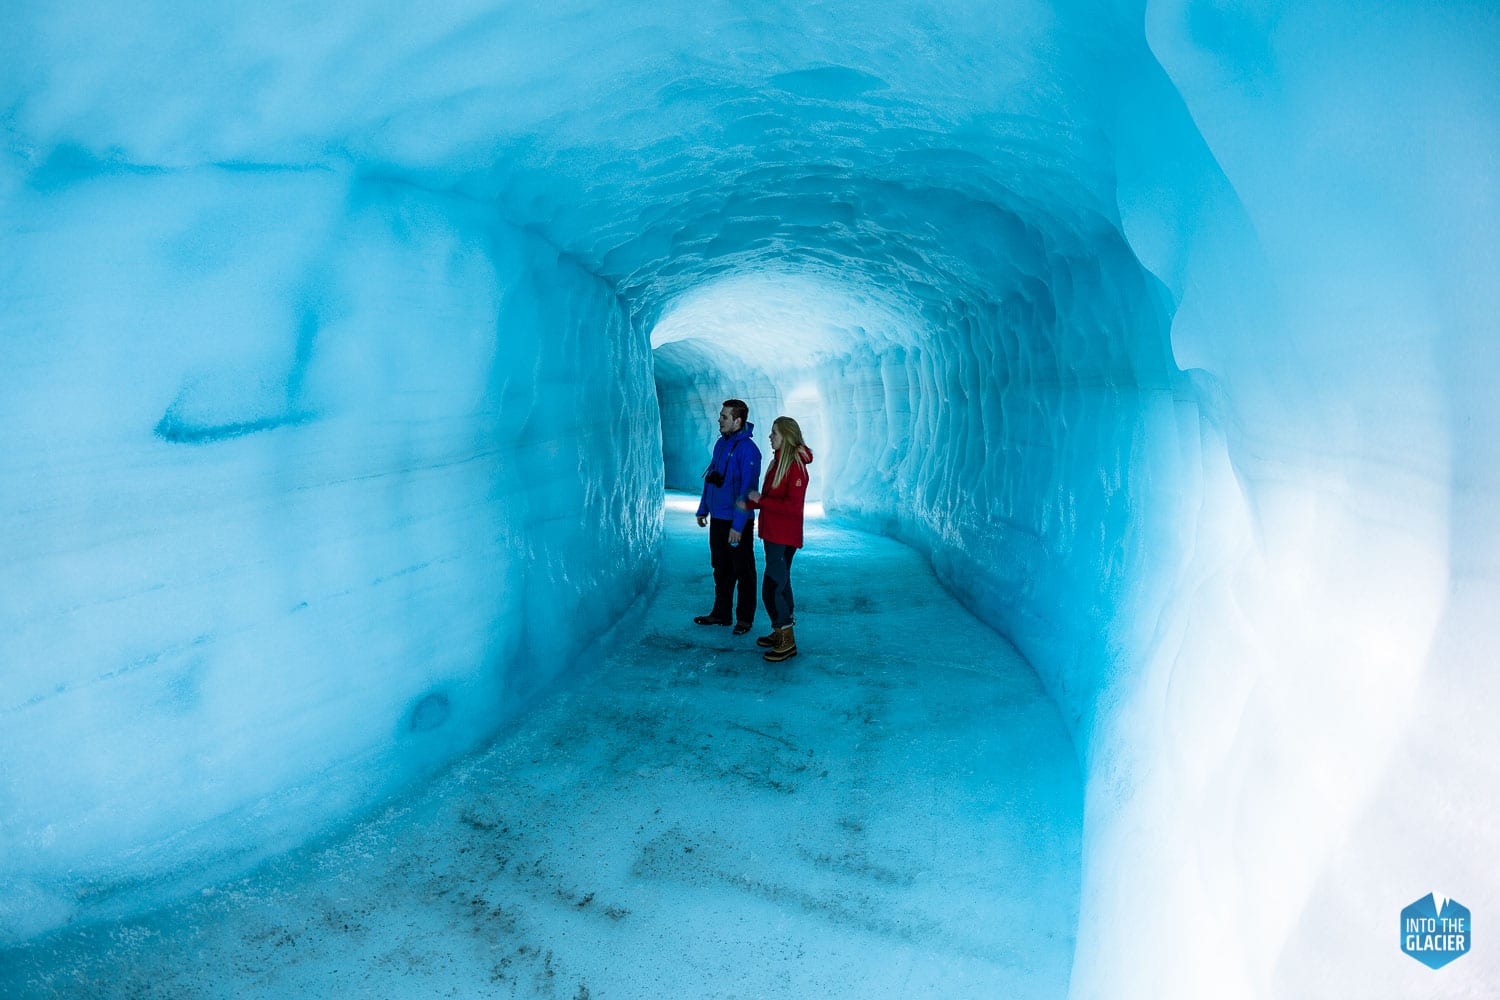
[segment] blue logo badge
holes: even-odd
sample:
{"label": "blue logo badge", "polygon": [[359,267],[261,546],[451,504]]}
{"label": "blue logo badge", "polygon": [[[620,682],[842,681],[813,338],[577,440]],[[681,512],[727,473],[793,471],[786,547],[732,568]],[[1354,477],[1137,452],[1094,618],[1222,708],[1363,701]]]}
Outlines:
{"label": "blue logo badge", "polygon": [[1401,911],[1401,932],[1402,950],[1411,957],[1433,969],[1437,969],[1469,952],[1471,941],[1470,911],[1455,900],[1433,893],[1412,903]]}

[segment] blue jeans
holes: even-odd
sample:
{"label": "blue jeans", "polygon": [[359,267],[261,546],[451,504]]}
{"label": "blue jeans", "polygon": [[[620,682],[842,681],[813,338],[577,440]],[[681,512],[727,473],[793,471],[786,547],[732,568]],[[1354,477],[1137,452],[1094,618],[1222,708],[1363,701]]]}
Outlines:
{"label": "blue jeans", "polygon": [[797,548],[764,540],[765,567],[762,592],[763,602],[774,628],[780,629],[792,625],[794,605],[790,574],[791,564]]}

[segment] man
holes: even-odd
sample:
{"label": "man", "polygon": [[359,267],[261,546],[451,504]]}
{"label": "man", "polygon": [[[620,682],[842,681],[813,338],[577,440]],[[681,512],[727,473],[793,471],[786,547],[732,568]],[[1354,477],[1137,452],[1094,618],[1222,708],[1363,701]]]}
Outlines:
{"label": "man", "polygon": [[761,454],[753,439],[753,424],[747,422],[748,404],[738,399],[724,400],[718,419],[720,437],[714,447],[712,459],[703,476],[705,485],[696,516],[699,527],[709,526],[709,539],[715,586],[715,602],[711,613],[693,618],[699,625],[729,625],[732,606],[736,609],[733,633],[738,636],[751,630],[756,606],[756,568],[753,538],[754,514],[735,505],[750,491],[759,488]]}

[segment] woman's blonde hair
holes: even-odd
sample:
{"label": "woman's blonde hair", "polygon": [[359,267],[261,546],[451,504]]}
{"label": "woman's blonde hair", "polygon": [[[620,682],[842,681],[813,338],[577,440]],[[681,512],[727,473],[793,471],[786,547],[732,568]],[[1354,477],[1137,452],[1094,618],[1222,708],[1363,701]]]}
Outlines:
{"label": "woman's blonde hair", "polygon": [[803,464],[799,452],[805,442],[799,425],[792,417],[780,416],[773,421],[773,428],[778,434],[781,440],[781,445],[776,451],[776,470],[772,482],[772,486],[779,486],[789,468],[794,464]]}

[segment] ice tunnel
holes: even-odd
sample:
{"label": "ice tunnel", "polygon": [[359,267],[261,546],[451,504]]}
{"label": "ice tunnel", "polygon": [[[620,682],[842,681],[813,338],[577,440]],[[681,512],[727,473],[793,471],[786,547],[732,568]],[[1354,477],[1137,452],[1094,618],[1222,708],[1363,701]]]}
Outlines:
{"label": "ice tunnel", "polygon": [[1470,996],[1500,979],[1500,958],[1482,948],[1436,973],[1400,954],[1398,912],[1431,890],[1462,900],[1477,917],[1498,914],[1500,605],[1497,178],[1500,147],[1500,18],[1491,3],[1183,2],[599,3],[138,4],[99,9],[25,0],[0,12],[0,187],[4,570],[0,598],[0,946],[159,905],[319,836],[485,743],[655,581],[664,488],[695,482],[705,447],[703,417],[735,386],[759,414],[794,407],[819,430],[822,501],[915,547],[971,612],[1016,644],[1057,706],[1085,779],[1082,894],[1070,997]]}

